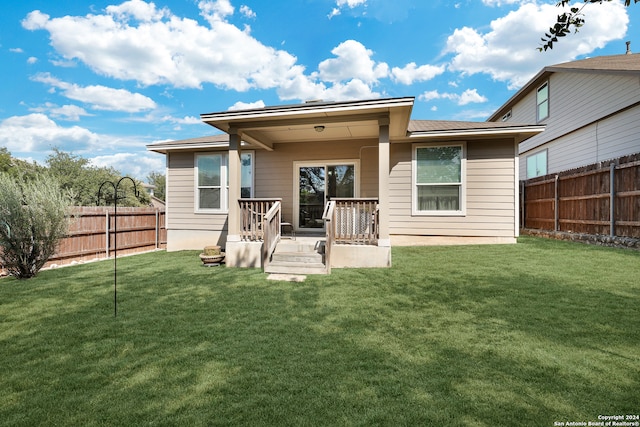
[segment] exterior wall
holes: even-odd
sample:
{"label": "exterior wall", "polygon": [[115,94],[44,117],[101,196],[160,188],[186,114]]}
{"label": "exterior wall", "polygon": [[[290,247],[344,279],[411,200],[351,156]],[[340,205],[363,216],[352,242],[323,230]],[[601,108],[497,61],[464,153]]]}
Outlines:
{"label": "exterior wall", "polygon": [[282,198],[282,215],[284,221],[294,223],[294,194],[297,189],[294,179],[294,163],[304,161],[359,160],[360,188],[360,197],[376,197],[378,192],[377,185],[377,151],[369,147],[373,146],[377,147],[377,141],[367,140],[359,141],[345,141],[318,143],[292,144],[275,144],[274,151],[255,151],[255,197],[262,198]]}
{"label": "exterior wall", "polygon": [[168,251],[195,249],[200,249],[207,245],[219,245],[223,247],[226,243],[227,225],[227,214],[209,214],[195,213],[195,201],[194,152],[172,152],[167,155],[167,182],[171,184],[167,186],[166,202]]}
{"label": "exterior wall", "polygon": [[400,243],[404,245],[411,244],[412,240],[427,241],[420,236],[472,237],[481,238],[503,238],[490,241],[514,242],[518,232],[516,213],[518,205],[517,188],[515,177],[516,161],[516,144],[513,140],[467,141],[466,216],[412,216],[412,145],[408,143],[391,145],[391,173],[390,177],[391,211],[391,222],[390,226],[392,242]]}
{"label": "exterior wall", "polygon": [[[376,197],[378,193],[377,168],[377,140],[359,140],[357,141],[346,141],[297,144],[275,144],[274,151],[254,150],[254,198],[282,198],[282,209],[283,221],[294,223],[294,194],[296,187],[294,181],[294,162],[311,161],[354,160],[359,161],[360,188],[360,197]],[[206,245],[219,245],[225,248],[227,231],[227,214],[195,213],[195,184],[194,167],[195,151],[168,153],[167,181],[169,182],[166,200],[168,243],[167,250],[200,249]]]}
{"label": "exterior wall", "polygon": [[331,250],[331,268],[350,268],[354,267],[363,268],[383,268],[391,266],[391,247],[355,245],[349,245],[335,244]]}
{"label": "exterior wall", "polygon": [[[526,156],[548,149],[547,173],[554,173],[621,156],[640,152],[640,142],[636,136],[639,130],[640,107],[636,106],[607,118],[605,118],[640,101],[640,80],[638,76],[610,75],[583,73],[555,72],[549,76],[549,117],[542,122],[546,127],[545,131],[520,144],[520,179],[526,179]],[[536,123],[536,103],[535,88],[513,107],[511,121],[517,123]]]}
{"label": "exterior wall", "polygon": [[[461,236],[467,238],[464,242],[491,243],[514,242],[517,235],[517,187],[514,176],[516,167],[515,144],[511,139],[486,141],[467,141],[466,215],[461,217],[453,216],[411,216],[412,176],[411,171],[412,143],[391,143],[390,201],[390,227],[392,242],[403,245],[418,241],[428,244],[432,236],[449,237],[452,243]],[[283,198],[283,220],[293,221],[294,186],[294,163],[299,161],[358,160],[360,165],[360,197],[376,197],[378,193],[377,170],[377,141],[364,140],[352,142],[312,143],[304,144],[276,144],[274,152],[255,150],[255,169],[254,196],[260,198]],[[194,208],[194,152],[176,152],[168,155],[168,175],[167,210],[168,250],[200,249],[205,246],[215,244],[226,247],[227,214],[197,214]]]}
{"label": "exterior wall", "polygon": [[225,249],[227,232],[220,230],[198,230],[176,229],[167,230],[167,251],[193,250],[202,249],[206,246],[217,245]]}

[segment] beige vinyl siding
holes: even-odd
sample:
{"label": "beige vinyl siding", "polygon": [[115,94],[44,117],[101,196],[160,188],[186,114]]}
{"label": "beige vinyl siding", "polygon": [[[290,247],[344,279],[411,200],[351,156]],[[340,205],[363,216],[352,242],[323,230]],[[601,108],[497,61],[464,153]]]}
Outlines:
{"label": "beige vinyl siding", "polygon": [[173,152],[168,154],[168,181],[172,184],[168,187],[167,198],[167,229],[182,230],[221,231],[226,229],[227,214],[209,214],[195,213],[195,189],[194,166],[195,152]]}
{"label": "beige vinyl siding", "polygon": [[[275,144],[274,151],[254,150],[254,157],[254,198],[282,198],[282,214],[285,221],[293,222],[293,209],[295,185],[294,180],[294,162],[317,160],[319,162],[338,160],[359,161],[360,187],[360,197],[377,197],[377,140],[371,140],[294,144]],[[195,204],[194,152],[173,152],[168,155],[168,179],[172,182],[167,195],[168,229],[213,230],[226,231],[227,214],[195,213]]]}
{"label": "beige vinyl siding", "polygon": [[293,222],[294,198],[294,193],[297,189],[294,176],[294,162],[316,161],[321,162],[334,160],[359,161],[359,175],[360,197],[377,197],[377,149],[365,148],[375,145],[378,141],[366,140],[360,141],[340,141],[334,142],[275,144],[274,151],[255,151],[255,198],[282,198],[282,214],[285,221]]}
{"label": "beige vinyl siding", "polygon": [[[549,81],[550,107],[550,116],[542,122],[547,126],[544,132],[529,139],[521,144],[520,149],[521,153],[529,151],[545,143],[596,121],[600,118],[613,113],[640,101],[640,79],[635,76],[559,72],[551,75]],[[514,106],[512,121],[522,123],[535,123],[535,89]]]}
{"label": "beige vinyl siding", "polygon": [[548,149],[548,173],[554,173],[635,153],[640,152],[640,105],[589,125],[549,142],[535,149],[520,155],[520,179],[526,179],[526,157],[543,149]]}
{"label": "beige vinyl siding", "polygon": [[515,143],[510,140],[498,140],[494,141],[467,141],[466,216],[412,216],[412,177],[411,170],[412,148],[411,144],[392,144],[390,186],[391,218],[390,229],[391,235],[454,236],[485,237],[515,237],[515,224],[516,192],[514,175],[515,161]]}
{"label": "beige vinyl siding", "polygon": [[[549,174],[619,157],[624,155],[640,152],[640,140],[637,136],[640,132],[640,107],[637,106],[601,120],[599,119],[626,108],[640,101],[640,80],[638,76],[610,75],[587,73],[555,72],[549,78],[550,108],[550,116],[545,122],[546,130],[522,143],[520,147],[520,179],[526,179],[526,158],[546,148],[548,161],[547,170]],[[523,123],[535,123],[535,91],[536,87],[525,97],[512,108],[512,121]]]}

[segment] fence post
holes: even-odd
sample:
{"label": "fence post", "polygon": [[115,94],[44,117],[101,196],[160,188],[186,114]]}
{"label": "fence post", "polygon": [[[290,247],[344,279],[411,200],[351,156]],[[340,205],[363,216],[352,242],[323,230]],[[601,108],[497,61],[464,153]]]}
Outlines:
{"label": "fence post", "polygon": [[555,194],[554,199],[555,197],[554,206],[554,231],[559,231],[559,175],[555,174]]}
{"label": "fence post", "polygon": [[526,187],[524,179],[523,181],[520,181],[520,224],[519,228],[522,229],[526,228],[526,202],[525,191]]}
{"label": "fence post", "polygon": [[109,212],[107,208],[105,211],[106,216],[105,237],[106,235],[105,246],[106,258],[109,258],[110,254],[110,232],[109,234],[110,223]]}
{"label": "fence post", "polygon": [[610,236],[616,236],[615,229],[615,166],[615,162],[610,163]]}
{"label": "fence post", "polygon": [[155,215],[156,222],[156,226],[155,241],[156,239],[155,245],[156,249],[159,249],[159,212],[156,208]]}

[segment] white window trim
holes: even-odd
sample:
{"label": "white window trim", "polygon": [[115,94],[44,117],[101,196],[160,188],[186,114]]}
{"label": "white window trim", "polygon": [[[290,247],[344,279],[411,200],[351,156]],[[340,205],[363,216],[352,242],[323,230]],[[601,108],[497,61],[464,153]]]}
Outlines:
{"label": "white window trim", "polygon": [[[199,152],[194,154],[194,212],[196,213],[209,214],[228,213],[229,199],[228,164],[229,154],[225,151],[214,151],[212,152]],[[220,208],[216,209],[206,208],[200,208],[199,204],[200,200],[199,194],[198,171],[198,156],[222,155],[221,170],[221,195]],[[251,197],[253,197],[255,189],[255,155],[254,151],[244,151],[240,154],[250,154],[252,159],[251,164]]]}
{"label": "white window trim", "polygon": [[[467,173],[467,145],[465,140],[461,142],[441,143],[426,143],[414,144],[412,148],[412,172],[411,185],[412,207],[412,216],[466,216]],[[428,148],[450,147],[457,146],[462,148],[461,173],[460,210],[452,211],[426,211],[418,210],[417,171],[417,152],[419,148],[430,147]]]}
{"label": "white window trim", "polygon": [[[527,179],[530,179],[535,178],[540,176],[544,176],[548,174],[548,170],[549,156],[548,149],[543,149],[531,154],[527,155],[525,164],[526,170],[526,175]],[[534,176],[529,176],[529,159],[531,158],[540,156],[543,153],[545,153],[545,173],[539,175],[537,174]]]}
{"label": "white window trim", "polygon": [[[550,87],[549,82],[548,80],[543,83],[539,85],[536,91],[536,115],[537,121],[538,123],[546,119],[550,116]],[[538,94],[541,88],[543,88],[546,84],[547,92],[546,102],[547,104],[547,112],[546,116],[542,117],[539,117],[539,108],[541,104],[538,100]]]}
{"label": "white window trim", "polygon": [[[241,152],[241,156],[245,154],[250,154],[251,156],[251,181],[250,186],[251,184],[250,191],[250,198],[254,198],[255,188],[255,151],[251,150],[246,150],[248,151],[243,151]],[[242,182],[241,185],[242,187]]]}
{"label": "white window trim", "polygon": [[[227,178],[228,174],[227,170],[228,160],[228,152],[200,152],[194,154],[194,209],[195,213],[228,213],[228,185]],[[222,156],[221,167],[221,181],[220,186],[221,190],[220,201],[220,208],[216,209],[208,208],[200,208],[199,204],[200,200],[199,193],[199,184],[198,180],[199,176],[198,165],[198,157],[211,156],[216,155]]]}

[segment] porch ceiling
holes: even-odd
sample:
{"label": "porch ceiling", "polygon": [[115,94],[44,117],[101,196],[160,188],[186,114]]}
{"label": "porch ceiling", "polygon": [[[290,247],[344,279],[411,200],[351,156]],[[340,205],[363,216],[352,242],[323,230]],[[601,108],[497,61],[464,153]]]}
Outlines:
{"label": "porch ceiling", "polygon": [[274,107],[266,107],[262,109],[205,114],[201,115],[202,121],[227,133],[235,129],[240,132],[244,141],[271,150],[274,143],[295,143],[302,142],[378,138],[379,132],[380,120],[389,120],[390,139],[406,137],[414,98],[394,98],[380,100],[333,103],[316,102],[297,105]]}

